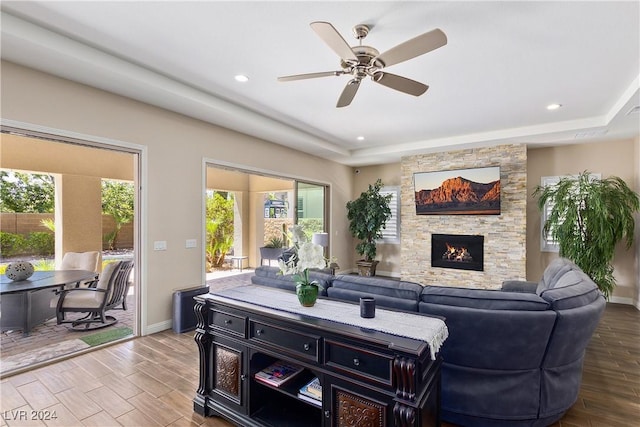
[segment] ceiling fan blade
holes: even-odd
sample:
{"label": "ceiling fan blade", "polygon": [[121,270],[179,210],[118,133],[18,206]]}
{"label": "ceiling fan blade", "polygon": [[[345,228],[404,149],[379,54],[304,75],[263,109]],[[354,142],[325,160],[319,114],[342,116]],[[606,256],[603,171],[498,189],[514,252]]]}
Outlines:
{"label": "ceiling fan blade", "polygon": [[348,82],[341,95],[336,105],[337,108],[348,106],[352,101],[356,94],[360,84],[360,80],[353,79]]}
{"label": "ceiling fan blade", "polygon": [[434,50],[447,44],[447,36],[439,29],[435,29],[400,44],[390,49],[373,59],[372,64],[377,62],[382,63],[382,67],[387,67],[416,57]]}
{"label": "ceiling fan blade", "polygon": [[327,22],[317,21],[310,24],[311,27],[317,34],[340,58],[346,62],[352,62],[357,63],[358,61],[350,46],[333,26]]}
{"label": "ceiling fan blade", "polygon": [[316,78],[332,76],[339,76],[345,73],[342,71],[331,71],[327,72],[322,72],[303,74],[292,75],[286,76],[278,77],[278,81],[282,82],[299,80]]}
{"label": "ceiling fan blade", "polygon": [[428,88],[428,86],[422,83],[407,78],[392,74],[383,72],[377,72],[372,78],[372,80],[380,84],[398,91],[415,96],[419,96],[426,92]]}

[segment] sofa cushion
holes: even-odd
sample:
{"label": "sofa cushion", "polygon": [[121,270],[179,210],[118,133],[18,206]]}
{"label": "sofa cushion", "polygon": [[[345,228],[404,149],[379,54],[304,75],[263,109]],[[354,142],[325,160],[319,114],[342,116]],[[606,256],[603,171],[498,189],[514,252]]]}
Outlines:
{"label": "sofa cushion", "polygon": [[434,286],[425,286],[421,295],[421,301],[427,303],[483,309],[494,310],[514,310],[543,311],[549,309],[549,303],[544,300],[536,294],[517,292],[504,292],[497,290],[489,290],[462,288]]}
{"label": "sofa cushion", "polygon": [[561,258],[554,259],[545,269],[535,292],[539,295],[543,290],[554,287],[557,280],[568,271],[575,270],[580,270],[578,266],[567,258]]}
{"label": "sofa cushion", "polygon": [[552,309],[557,310],[564,310],[583,306],[591,303],[600,297],[601,293],[596,285],[585,273],[580,270],[571,270],[566,272],[554,282],[554,287],[543,290],[540,294],[541,298],[550,303]]}
{"label": "sofa cushion", "polygon": [[508,292],[513,292],[536,293],[538,283],[536,282],[520,280],[505,280],[502,284],[501,291]]}
{"label": "sofa cushion", "polygon": [[375,295],[383,295],[394,298],[406,299],[411,300],[417,303],[423,288],[423,286],[416,283],[382,278],[351,275],[337,275],[333,282],[333,286],[340,289],[347,289]]}
{"label": "sofa cushion", "polygon": [[[446,362],[448,368],[442,370],[441,380],[443,385],[448,383],[448,392],[442,396],[442,410],[456,414],[463,414],[482,418],[487,420],[486,425],[501,425],[506,426],[519,420],[525,420],[536,419],[538,415],[540,388],[540,369],[499,370],[495,369],[482,369],[451,365]],[[464,425],[484,425],[476,419]],[[493,424],[488,420],[503,420],[502,423]],[[475,380],[469,382],[470,377]]]}
{"label": "sofa cushion", "polygon": [[381,308],[389,308],[407,311],[416,312],[418,311],[418,299],[412,299],[396,298],[379,294],[373,294],[369,292],[349,289],[339,288],[333,286],[327,289],[327,294],[330,298],[357,302],[362,297],[373,297],[377,306]]}

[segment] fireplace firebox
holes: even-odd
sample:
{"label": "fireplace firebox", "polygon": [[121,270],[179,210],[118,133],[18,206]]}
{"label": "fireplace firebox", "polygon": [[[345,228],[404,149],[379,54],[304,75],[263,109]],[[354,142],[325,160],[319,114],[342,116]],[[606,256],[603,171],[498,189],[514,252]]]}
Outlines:
{"label": "fireplace firebox", "polygon": [[480,235],[463,235],[441,234],[432,234],[431,257],[431,263],[432,267],[436,267],[480,271],[484,271],[484,236]]}

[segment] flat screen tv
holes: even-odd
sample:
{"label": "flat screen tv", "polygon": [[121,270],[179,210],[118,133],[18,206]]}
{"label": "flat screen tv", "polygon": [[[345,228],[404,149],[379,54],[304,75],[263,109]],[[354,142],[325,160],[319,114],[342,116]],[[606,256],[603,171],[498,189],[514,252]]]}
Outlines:
{"label": "flat screen tv", "polygon": [[501,199],[500,182],[500,166],[490,167],[474,168],[432,172],[424,172],[414,173],[414,184],[416,215],[500,215],[500,204]]}

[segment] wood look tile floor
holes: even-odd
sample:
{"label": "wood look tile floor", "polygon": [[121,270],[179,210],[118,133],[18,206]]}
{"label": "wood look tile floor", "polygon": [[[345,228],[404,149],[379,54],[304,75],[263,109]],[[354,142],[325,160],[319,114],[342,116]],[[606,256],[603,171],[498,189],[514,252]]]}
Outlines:
{"label": "wood look tile floor", "polygon": [[[2,426],[173,426],[203,426],[228,427],[232,424],[214,417],[204,418],[193,412],[192,405],[198,378],[198,354],[192,333],[176,334],[169,330],[152,335],[122,342],[40,368],[5,378],[0,383],[0,409]],[[640,425],[640,311],[630,306],[609,304],[602,320],[587,350],[585,361],[582,387],[577,402],[554,427],[577,427],[631,426]]]}

